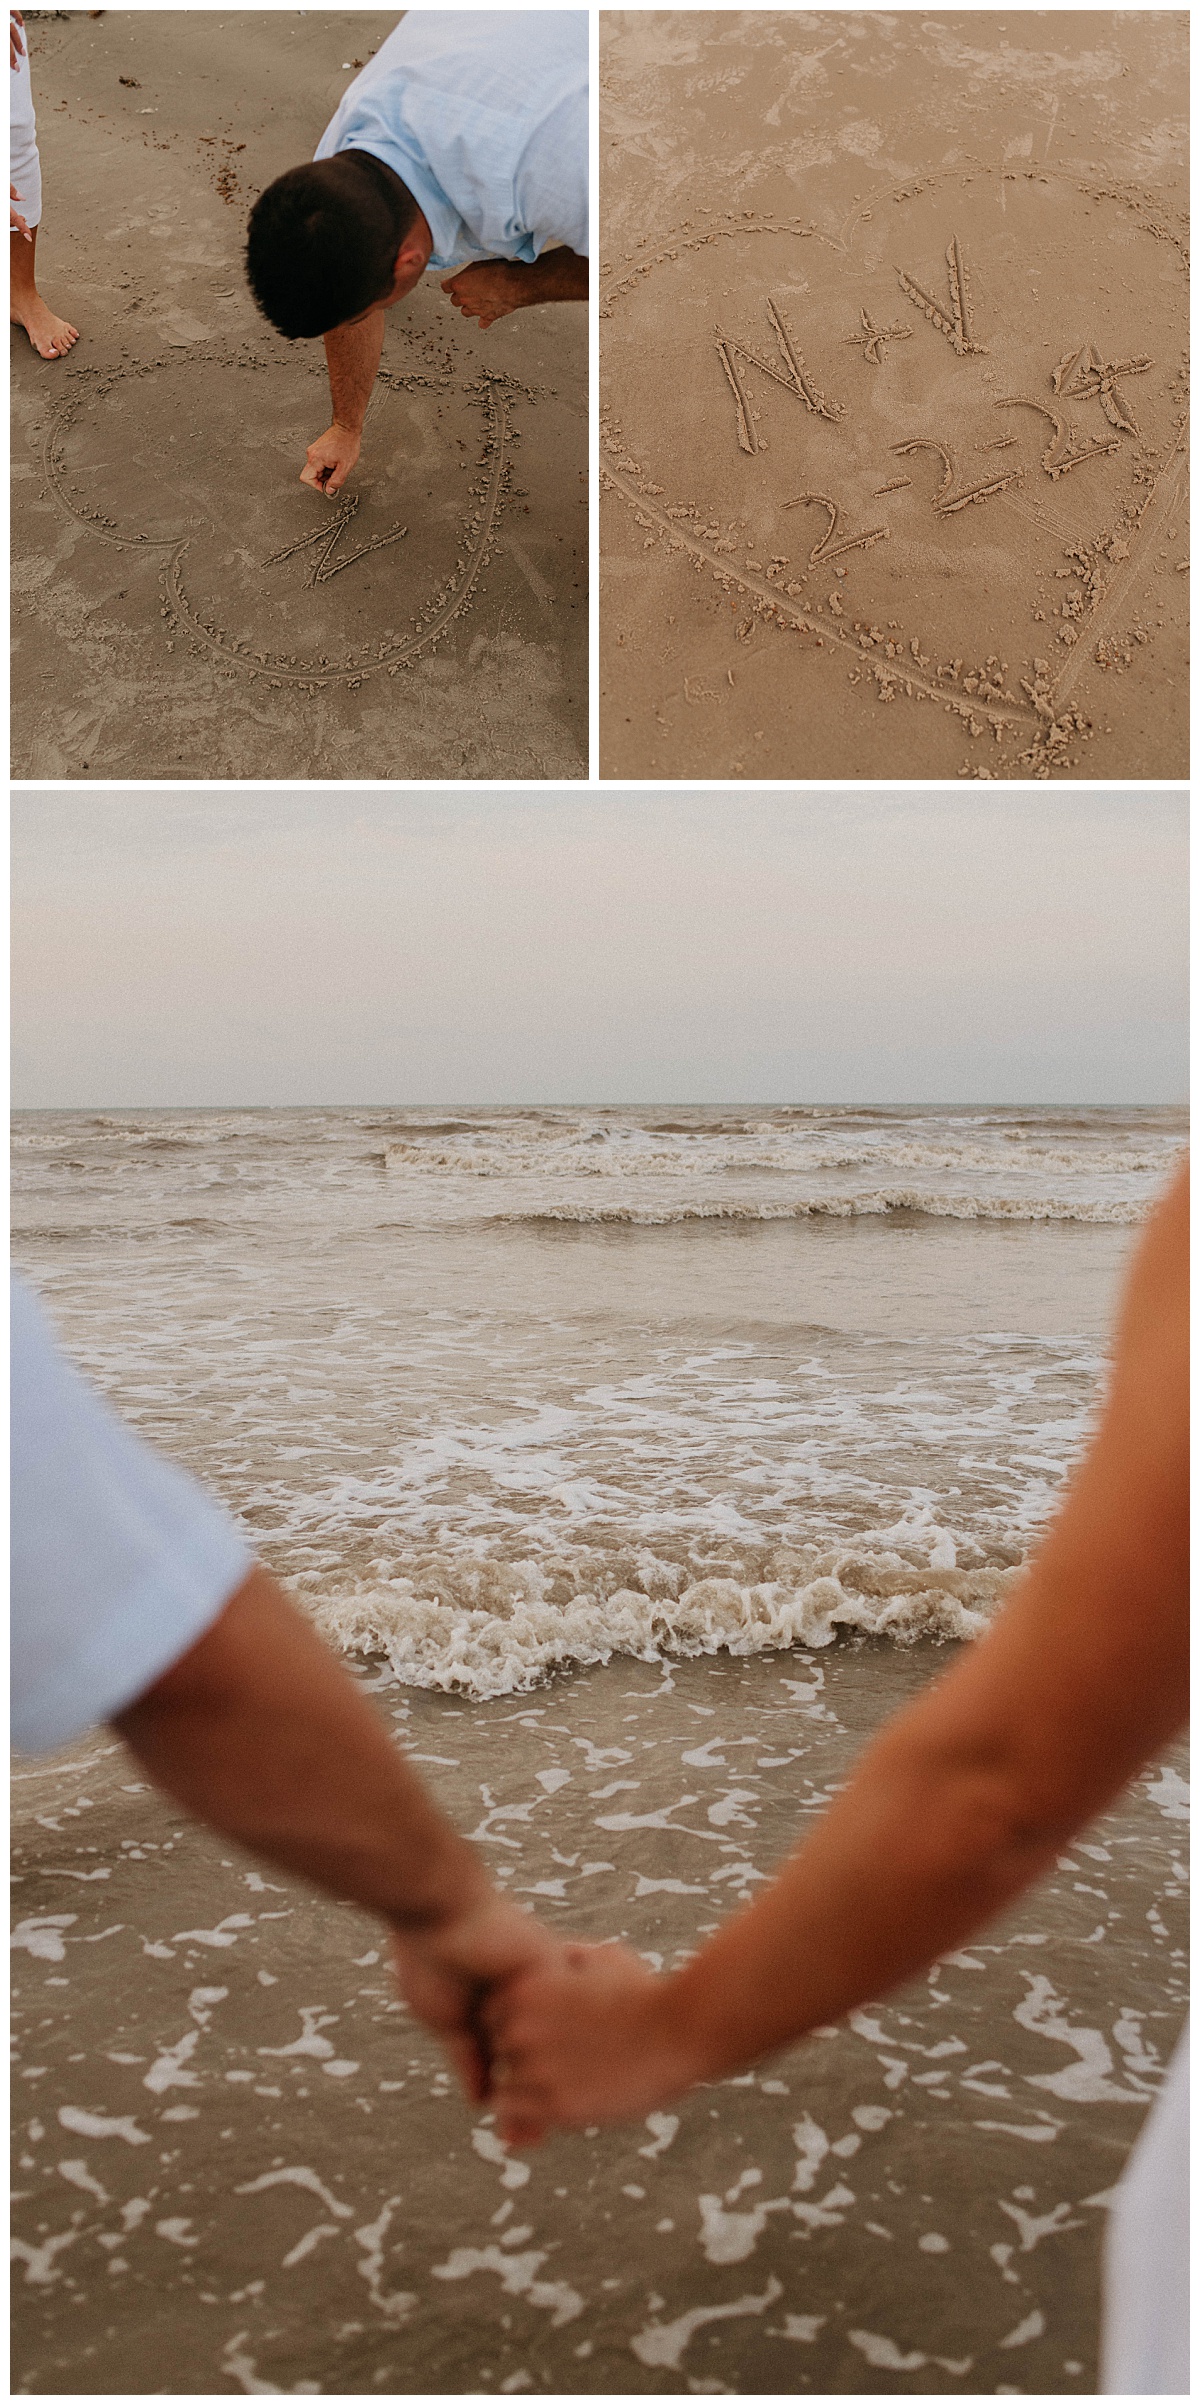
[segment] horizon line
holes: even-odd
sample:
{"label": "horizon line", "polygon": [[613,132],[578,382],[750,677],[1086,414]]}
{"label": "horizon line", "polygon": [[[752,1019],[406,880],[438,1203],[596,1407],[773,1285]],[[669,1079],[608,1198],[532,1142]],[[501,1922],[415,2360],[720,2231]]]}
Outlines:
{"label": "horizon line", "polygon": [[96,1099],[54,1103],[12,1103],[11,1113],[99,1111],[115,1113],[183,1110],[208,1111],[368,1110],[377,1109],[419,1111],[586,1110],[597,1111],[660,1110],[715,1111],[733,1109],[790,1110],[800,1112],[871,1110],[894,1111],[939,1109],[954,1110],[1190,1110],[1189,1094],[1176,1100],[1135,1099],[1103,1100],[1070,1095],[1049,1099],[1002,1100],[985,1095],[962,1099],[912,1097],[902,1101],[877,1099],[784,1101],[748,1096],[701,1102],[668,1096],[652,1101],[542,1097],[536,1100],[448,1099],[419,1101],[373,1097],[356,1100],[228,1101],[119,1102]]}

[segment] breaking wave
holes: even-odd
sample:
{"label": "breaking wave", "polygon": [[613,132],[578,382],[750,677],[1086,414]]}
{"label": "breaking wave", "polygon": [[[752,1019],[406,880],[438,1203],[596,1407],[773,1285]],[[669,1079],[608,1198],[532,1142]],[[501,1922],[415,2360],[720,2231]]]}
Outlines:
{"label": "breaking wave", "polygon": [[956,1568],[953,1543],[936,1526],[903,1524],[895,1530],[822,1548],[780,1549],[763,1565],[768,1575],[745,1580],[731,1563],[720,1571],[645,1558],[632,1582],[611,1587],[593,1574],[564,1599],[555,1572],[537,1561],[499,1562],[429,1556],[407,1577],[310,1599],[308,1607],[321,1632],[342,1650],[385,1658],[398,1682],[485,1698],[527,1691],[556,1671],[606,1662],[618,1654],[650,1662],[720,1652],[748,1656],[788,1648],[823,1649],[843,1635],[911,1644],[923,1639],[970,1640],[982,1632],[1020,1571],[1011,1567]]}
{"label": "breaking wave", "polygon": [[1071,1147],[1029,1140],[1023,1131],[997,1133],[989,1143],[892,1140],[870,1143],[821,1140],[806,1128],[764,1127],[736,1131],[681,1130],[676,1140],[665,1145],[642,1129],[554,1129],[534,1138],[527,1129],[480,1130],[480,1140],[446,1141],[448,1129],[436,1125],[393,1138],[371,1157],[389,1170],[420,1175],[494,1179],[517,1176],[622,1180],[755,1172],[807,1175],[869,1171],[947,1175],[1000,1172],[1006,1163],[1030,1178],[1163,1176],[1178,1151],[1178,1144]]}
{"label": "breaking wave", "polygon": [[672,1204],[564,1203],[490,1214],[497,1223],[531,1226],[556,1223],[594,1225],[665,1226],[695,1222],[742,1222],[801,1221],[813,1218],[847,1219],[901,1214],[966,1221],[991,1220],[1034,1223],[1052,1222],[1132,1225],[1144,1218],[1145,1204],[1124,1198],[1103,1200],[1049,1195],[958,1194],[939,1195],[913,1189],[893,1188],[853,1194],[770,1202],[719,1201]]}

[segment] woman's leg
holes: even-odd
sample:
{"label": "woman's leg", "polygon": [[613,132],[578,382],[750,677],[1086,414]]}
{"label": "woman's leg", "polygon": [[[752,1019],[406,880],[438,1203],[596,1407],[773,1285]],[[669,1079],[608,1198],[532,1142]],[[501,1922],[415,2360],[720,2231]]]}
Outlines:
{"label": "woman's leg", "polygon": [[78,338],[77,328],[51,310],[38,291],[35,270],[37,229],[41,216],[41,171],[27,55],[23,47],[15,57],[10,56],[10,180],[13,210],[22,218],[29,232],[10,231],[10,321],[23,325],[40,356],[50,359],[64,355]]}

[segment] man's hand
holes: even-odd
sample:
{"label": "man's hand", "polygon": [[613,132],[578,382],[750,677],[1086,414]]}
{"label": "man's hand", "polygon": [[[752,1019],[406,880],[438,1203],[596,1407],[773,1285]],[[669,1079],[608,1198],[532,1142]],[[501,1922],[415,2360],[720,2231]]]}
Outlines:
{"label": "man's hand", "polygon": [[22,14],[16,10],[11,10],[9,27],[10,41],[10,69],[16,71],[20,57],[25,54],[25,45],[22,34],[24,22]]}
{"label": "man's hand", "polygon": [[20,196],[15,185],[10,184],[10,233],[20,232],[27,241],[32,241],[32,233],[25,218],[13,204],[19,200]]}
{"label": "man's hand", "polygon": [[338,492],[358,460],[361,447],[361,437],[336,421],[307,448],[307,464],[300,478],[301,483],[329,496]]}
{"label": "man's hand", "polygon": [[526,281],[527,271],[520,263],[490,260],[468,265],[443,281],[441,288],[464,317],[478,319],[481,330],[540,296],[528,289]]}
{"label": "man's hand", "polygon": [[510,2144],[536,2144],[547,2126],[576,2128],[608,2120],[638,2118],[703,2075],[703,2065],[690,2059],[674,2023],[671,1982],[651,1976],[638,1957],[619,1945],[569,1945],[490,1995],[480,2013],[492,2050],[492,2085],[500,2135]]}
{"label": "man's hand", "polygon": [[502,1896],[487,1892],[470,1903],[458,1917],[419,1934],[392,1934],[393,1963],[400,1993],[418,2018],[437,2035],[452,2060],[469,2102],[482,2103],[493,2093],[491,2051],[483,2024],[482,2010],[486,1997],[499,1991],[502,1984],[531,1971],[550,1969],[562,1959],[562,1948],[542,1925]]}

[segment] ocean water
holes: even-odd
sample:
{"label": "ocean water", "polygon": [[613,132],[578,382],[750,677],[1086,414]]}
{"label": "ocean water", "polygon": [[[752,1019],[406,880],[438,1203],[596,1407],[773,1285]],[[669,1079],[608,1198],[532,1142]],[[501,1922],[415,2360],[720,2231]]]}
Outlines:
{"label": "ocean water", "polygon": [[478,1695],[518,1691],[573,1663],[678,1654],[977,1633],[1011,1585],[1093,1424],[1121,1267],[1185,1140],[1184,1114],[1170,1110],[458,1108],[21,1113],[14,1122],[14,1246],[73,1354],[132,1422],[219,1491],[264,1557],[338,1643],[378,1656],[385,1677]]}

